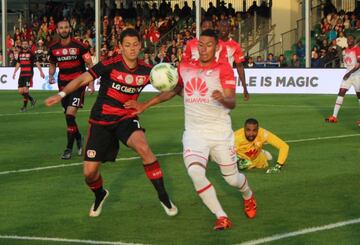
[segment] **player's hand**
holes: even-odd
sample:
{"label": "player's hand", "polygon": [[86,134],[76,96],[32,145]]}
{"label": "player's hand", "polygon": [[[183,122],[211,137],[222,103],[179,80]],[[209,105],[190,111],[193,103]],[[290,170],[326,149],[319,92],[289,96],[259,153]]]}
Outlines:
{"label": "player's hand", "polygon": [[49,82],[48,80],[49,84],[55,84],[55,78],[53,76],[49,76]]}
{"label": "player's hand", "polygon": [[136,110],[132,113],[132,115],[136,115],[140,114],[146,110],[144,109],[146,109],[144,104],[142,103],[140,103],[134,100],[130,100],[124,103],[124,108],[130,110],[128,109],[132,109]]}
{"label": "player's hand", "polygon": [[250,97],[250,96],[247,90],[244,90],[243,95],[243,99],[244,101],[248,101]]}
{"label": "player's hand", "polygon": [[220,102],[220,101],[224,100],[224,96],[223,96],[222,92],[221,92],[218,90],[214,90],[211,97],[215,100]]}
{"label": "player's hand", "polygon": [[351,74],[348,73],[344,75],[343,80],[345,81],[349,78]]}
{"label": "player's hand", "polygon": [[44,104],[49,107],[60,102],[62,99],[63,98],[59,95],[56,95],[52,96],[48,98],[44,101]]}
{"label": "player's hand", "polygon": [[12,77],[13,79],[14,81],[16,77],[16,76],[15,72]]}
{"label": "player's hand", "polygon": [[276,164],[276,165],[267,169],[266,174],[276,174],[281,172],[281,166],[280,164]]}
{"label": "player's hand", "polygon": [[251,164],[252,164],[251,160],[243,159],[242,159],[238,157],[237,161],[237,165],[239,170],[244,170],[248,169]]}
{"label": "player's hand", "polygon": [[88,83],[87,90],[89,93],[89,94],[93,94],[95,91],[94,83],[90,83],[89,85]]}

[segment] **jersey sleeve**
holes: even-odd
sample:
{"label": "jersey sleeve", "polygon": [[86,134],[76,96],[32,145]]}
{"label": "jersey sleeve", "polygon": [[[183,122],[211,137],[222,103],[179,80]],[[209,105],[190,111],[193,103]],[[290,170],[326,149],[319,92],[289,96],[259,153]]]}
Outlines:
{"label": "jersey sleeve", "polygon": [[234,61],[236,64],[244,62],[245,60],[244,54],[241,47],[239,43],[234,42],[235,46],[234,44],[235,49],[234,56]]}
{"label": "jersey sleeve", "polygon": [[220,63],[222,64],[220,68],[220,79],[221,85],[223,89],[236,89],[236,83],[233,70],[229,63],[227,62],[225,63]]}
{"label": "jersey sleeve", "polygon": [[82,45],[80,48],[80,54],[84,61],[86,61],[92,58],[91,57],[91,56],[89,47],[86,45]]}
{"label": "jersey sleeve", "polygon": [[267,142],[276,148],[279,149],[279,153],[277,161],[280,165],[284,165],[285,162],[288,156],[289,147],[288,144],[278,137],[272,133],[268,131],[267,132]]}
{"label": "jersey sleeve", "polygon": [[53,49],[50,48],[49,51],[49,62],[52,64],[56,64],[57,63],[57,59],[56,58],[53,54]]}

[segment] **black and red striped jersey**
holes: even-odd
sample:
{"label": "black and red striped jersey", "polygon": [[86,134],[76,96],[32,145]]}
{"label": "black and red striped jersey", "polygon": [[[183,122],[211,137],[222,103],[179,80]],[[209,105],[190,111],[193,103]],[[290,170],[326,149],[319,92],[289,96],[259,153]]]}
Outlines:
{"label": "black and red striped jersey", "polygon": [[104,61],[100,62],[88,70],[94,79],[101,77],[100,83],[100,87],[97,99],[92,109],[89,122],[97,124],[108,125],[116,123],[129,118],[136,118],[136,116],[130,115],[135,111],[133,110],[125,109],[123,105],[126,101],[132,100],[136,100],[143,89],[149,82],[149,75],[152,67],[142,61],[138,61],[137,67],[131,70],[126,64],[121,55],[119,55]]}
{"label": "black and red striped jersey", "polygon": [[20,65],[21,70],[20,73],[20,77],[32,77],[33,75],[33,68],[35,61],[35,54],[30,50],[24,51],[26,50],[21,50],[18,55],[17,63],[21,64]]}
{"label": "black and red striped jersey", "polygon": [[79,41],[75,39],[71,38],[70,44],[64,45],[61,44],[60,40],[50,45],[49,50],[49,56],[50,54],[49,61],[53,64],[57,64],[59,69],[58,82],[59,88],[60,90],[67,85],[70,81],[74,79],[86,71],[85,59],[89,59],[91,57],[89,49],[86,45]]}

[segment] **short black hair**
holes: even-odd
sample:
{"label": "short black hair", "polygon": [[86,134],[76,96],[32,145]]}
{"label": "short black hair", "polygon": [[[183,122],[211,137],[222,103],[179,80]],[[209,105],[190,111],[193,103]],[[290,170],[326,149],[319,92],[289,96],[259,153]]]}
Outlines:
{"label": "short black hair", "polygon": [[131,37],[137,37],[138,40],[141,41],[140,36],[138,31],[133,28],[127,28],[121,32],[120,37],[119,39],[121,44],[123,43],[124,38],[128,36]]}
{"label": "short black hair", "polygon": [[200,36],[206,36],[215,38],[216,43],[218,43],[218,36],[215,30],[209,29],[207,29],[203,31]]}
{"label": "short black hair", "polygon": [[244,124],[244,126],[248,124],[256,125],[259,126],[259,125],[258,121],[254,118],[250,118],[246,120]]}

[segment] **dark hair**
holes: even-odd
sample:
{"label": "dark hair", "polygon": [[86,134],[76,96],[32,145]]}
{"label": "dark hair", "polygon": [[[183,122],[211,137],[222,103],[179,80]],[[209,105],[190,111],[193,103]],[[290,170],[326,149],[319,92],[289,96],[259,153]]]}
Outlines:
{"label": "dark hair", "polygon": [[201,33],[200,37],[201,36],[205,36],[212,37],[215,39],[216,43],[218,43],[218,36],[215,30],[209,29],[205,30]]}
{"label": "dark hair", "polygon": [[244,124],[246,126],[248,124],[256,125],[259,126],[259,124],[257,120],[253,118],[250,118],[246,120]]}
{"label": "dark hair", "polygon": [[58,24],[62,22],[68,22],[68,23],[71,28],[71,24],[69,20],[68,19],[65,19],[58,21],[56,25],[58,28]]}
{"label": "dark hair", "polygon": [[123,42],[124,38],[128,36],[131,37],[137,37],[138,40],[141,41],[139,33],[133,28],[128,28],[124,30],[123,30],[120,35],[120,38],[119,38],[121,45]]}
{"label": "dark hair", "polygon": [[210,22],[213,27],[213,23],[211,19],[207,18],[206,18],[202,20],[200,26],[201,26],[206,22]]}

